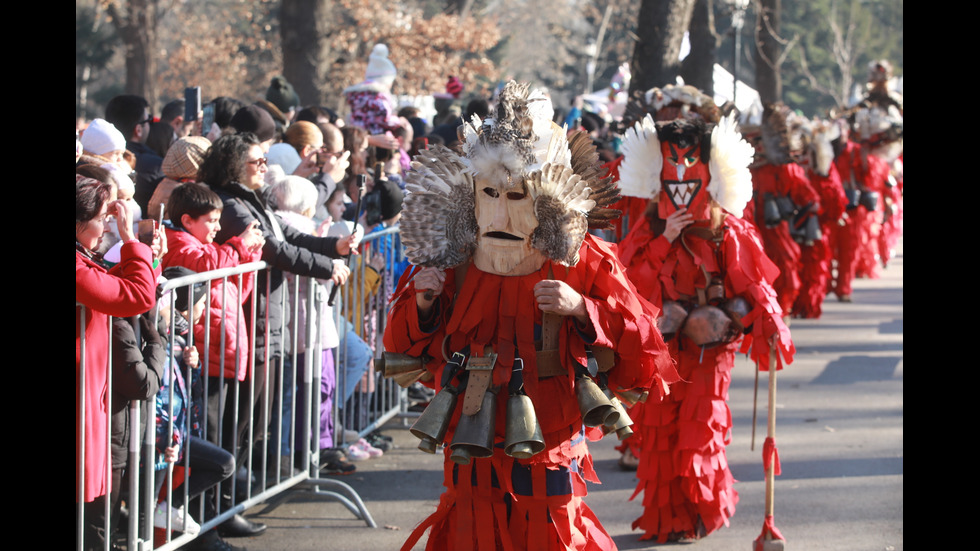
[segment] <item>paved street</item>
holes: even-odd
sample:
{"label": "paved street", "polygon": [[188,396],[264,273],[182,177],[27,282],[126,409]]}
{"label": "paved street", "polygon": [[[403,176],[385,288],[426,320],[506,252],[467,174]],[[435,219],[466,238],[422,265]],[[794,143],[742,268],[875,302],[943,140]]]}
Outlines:
{"label": "paved street", "polygon": [[[904,548],[903,339],[903,259],[901,242],[896,257],[878,280],[856,280],[853,304],[844,304],[829,296],[821,320],[793,320],[791,327],[798,352],[796,361],[778,374],[776,441],[783,470],[775,485],[775,524],[785,538],[787,551],[900,551]],[[442,458],[417,451],[417,441],[398,421],[384,430],[398,446],[380,458],[361,462],[355,474],[337,478],[357,490],[378,526],[372,530],[337,502],[297,490],[275,507],[265,504],[250,508],[247,515],[270,526],[259,538],[228,540],[254,551],[397,550],[415,525],[433,511],[442,488]],[[631,531],[630,524],[641,513],[640,501],[627,501],[636,484],[635,474],[618,469],[614,438],[608,438],[592,446],[601,485],[591,485],[587,501],[623,550],[686,548],[699,551],[749,551],[762,526],[764,515],[764,478],[760,451],[766,435],[767,381],[763,372],[758,387],[758,417],[754,451],[751,447],[755,367],[742,358],[734,373],[730,399],[735,429],[728,456],[741,498],[731,525],[694,544],[658,544],[638,541],[639,533]]]}

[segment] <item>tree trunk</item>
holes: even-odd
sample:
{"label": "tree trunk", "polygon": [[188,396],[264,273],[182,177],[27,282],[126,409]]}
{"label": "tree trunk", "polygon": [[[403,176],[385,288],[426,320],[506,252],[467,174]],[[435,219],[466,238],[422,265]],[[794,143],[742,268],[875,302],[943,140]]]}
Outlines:
{"label": "tree trunk", "polygon": [[680,73],[686,83],[699,89],[709,96],[713,96],[713,68],[716,61],[716,52],[718,44],[713,21],[713,0],[696,0],[689,30],[689,38],[691,49],[689,55],[683,60]]}
{"label": "tree trunk", "polygon": [[460,16],[461,19],[467,17],[473,3],[473,0],[447,0],[446,2],[447,6],[446,11],[447,14],[456,15]]}
{"label": "tree trunk", "polygon": [[643,0],[640,8],[636,27],[638,38],[631,63],[632,77],[630,85],[630,93],[647,90],[653,87],[661,87],[675,82],[680,69],[679,56],[684,34],[690,24],[695,0]]}
{"label": "tree trunk", "polygon": [[756,28],[756,46],[754,50],[756,74],[756,86],[763,104],[781,101],[782,97],[782,85],[779,67],[780,63],[781,48],[778,35],[780,27],[781,7],[781,0],[760,0],[760,10],[758,16]]}
{"label": "tree trunk", "polygon": [[121,13],[112,3],[108,7],[113,23],[125,47],[125,66],[126,72],[125,93],[141,96],[149,103],[151,113],[157,113],[155,80],[156,76],[157,31],[158,15],[158,0],[127,0],[125,13]]}
{"label": "tree trunk", "polygon": [[283,63],[283,75],[293,86],[300,100],[302,106],[321,105],[326,97],[324,85],[329,81],[329,30],[332,11],[330,0],[282,0],[280,12],[280,28]]}

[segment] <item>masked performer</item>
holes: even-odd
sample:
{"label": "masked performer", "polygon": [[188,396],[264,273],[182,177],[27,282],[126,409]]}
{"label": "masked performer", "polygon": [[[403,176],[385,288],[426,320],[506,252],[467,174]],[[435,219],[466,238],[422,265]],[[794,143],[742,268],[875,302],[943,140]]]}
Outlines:
{"label": "masked performer", "polygon": [[647,197],[652,201],[645,217],[634,225],[620,246],[620,257],[640,293],[663,310],[658,324],[684,381],[672,385],[670,395],[652,397],[632,410],[636,433],[628,440],[639,458],[637,496],[642,492],[644,512],[632,525],[643,530],[642,540],[675,541],[701,538],[726,524],[734,512],[738,497],[725,455],[732,424],[727,398],[736,351],[748,354],[767,370],[774,346],[776,366],[791,362],[795,350],[772,284],[778,272],[765,253],[751,223],[739,217],[753,193],[748,167],[754,152],[736,130],[733,117],[723,117],[716,127],[697,120],[677,120],[659,125],[648,117],[628,131],[623,144],[624,160],[619,174],[622,194]]}
{"label": "masked performer", "polygon": [[888,166],[883,160],[872,154],[861,133],[862,120],[870,115],[871,110],[860,106],[850,114],[854,132],[844,132],[836,146],[837,154],[834,161],[848,199],[845,223],[838,231],[834,246],[837,263],[833,290],[841,302],[852,302],[852,282],[855,277],[878,278],[879,246],[879,237],[884,209],[880,200],[889,175]]}
{"label": "masked performer", "polygon": [[793,114],[785,105],[778,103],[767,105],[764,110],[760,139],[753,141],[756,148],[756,160],[751,167],[752,181],[754,192],[752,201],[744,211],[743,217],[754,221],[762,238],[765,252],[779,269],[779,274],[773,285],[782,309],[788,316],[800,291],[801,249],[790,233],[790,222],[819,211],[819,197],[810,186],[802,167],[794,162],[791,152],[802,148],[791,143],[790,123]]}
{"label": "masked performer", "polygon": [[611,246],[587,233],[589,227],[607,227],[618,212],[605,208],[618,198],[618,190],[599,174],[598,157],[586,133],[569,136],[552,121],[551,103],[539,92],[530,93],[527,85],[510,82],[503,89],[494,112],[485,121],[475,117],[462,127],[462,156],[439,146],[420,152],[409,175],[401,233],[406,254],[416,268],[405,274],[393,299],[384,340],[388,376],[393,352],[420,359],[420,378],[440,390],[411,430],[423,439],[420,449],[433,452],[445,442],[445,490],[437,510],[417,527],[402,549],[410,549],[429,528],[427,549],[605,550],[617,547],[584,501],[585,481],[598,481],[587,446],[626,415],[599,390],[622,391],[637,389],[659,397],[677,377],[655,323],[656,309],[636,294]]}
{"label": "masked performer", "polygon": [[801,289],[794,304],[793,317],[816,319],[822,315],[822,305],[830,285],[832,256],[830,245],[830,236],[840,225],[847,203],[840,177],[833,162],[834,156],[832,141],[840,137],[840,127],[831,121],[817,119],[803,122],[799,127],[805,151],[799,156],[799,163],[804,169],[813,189],[819,196],[820,205],[819,211],[800,220],[794,220],[794,237],[801,246]]}

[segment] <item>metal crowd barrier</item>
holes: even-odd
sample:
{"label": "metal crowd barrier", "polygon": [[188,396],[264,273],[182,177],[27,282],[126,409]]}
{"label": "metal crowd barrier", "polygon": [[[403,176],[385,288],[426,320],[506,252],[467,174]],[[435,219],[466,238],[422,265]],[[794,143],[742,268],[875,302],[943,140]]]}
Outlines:
{"label": "metal crowd barrier", "polygon": [[[236,474],[207,490],[197,507],[192,507],[187,483],[174,490],[171,485],[179,467],[187,474],[191,458],[185,445],[182,460],[160,471],[156,470],[156,434],[155,401],[151,397],[145,433],[132,429],[123,487],[111,491],[121,493],[120,513],[114,513],[108,500],[99,508],[106,521],[95,530],[112,535],[94,548],[107,550],[122,542],[130,551],[179,549],[197,536],[174,531],[169,519],[165,529],[155,529],[153,513],[157,505],[156,484],[163,475],[167,507],[180,507],[201,525],[201,534],[255,505],[266,503],[268,511],[302,490],[342,504],[357,518],[373,529],[377,526],[355,489],[340,480],[320,477],[320,396],[322,345],[320,316],[332,282],[317,282],[308,277],[297,277],[286,283],[290,303],[280,305],[291,310],[288,350],[278,357],[266,345],[264,358],[248,357],[248,377],[240,384],[228,384],[224,413],[238,419],[239,403],[256,403],[257,408],[245,407],[250,420],[243,448],[222,446],[236,458]],[[367,235],[362,242],[361,253],[350,258],[351,277],[337,294],[331,311],[341,344],[333,351],[335,383],[332,415],[334,446],[343,448],[374,431],[396,416],[408,417],[406,391],[374,369],[374,362],[383,356],[382,340],[389,298],[398,279],[394,267],[404,260],[396,227]],[[198,283],[219,280],[240,286],[246,274],[254,274],[253,297],[270,295],[269,279],[258,289],[258,273],[270,270],[263,261],[169,280],[162,287],[164,293]],[[205,398],[211,384],[236,383],[234,379],[208,377],[211,330],[205,330],[203,342],[194,342],[194,330],[189,331],[187,346],[197,346]],[[76,550],[93,548],[86,533],[86,515],[93,514],[90,508],[76,507]],[[85,331],[82,326],[80,396],[76,430],[84,430]],[[361,339],[371,350],[365,367],[350,366],[353,339]],[[242,328],[256,328],[256,300],[249,300],[235,324]],[[130,427],[140,427],[141,401],[131,401],[128,410]],[[204,439],[219,444],[225,439],[223,418],[216,424],[218,435],[204,433]],[[305,290],[305,311],[317,313],[299,326],[300,290]],[[214,499],[217,515],[204,518],[204,499]],[[367,265],[374,254],[383,258],[385,268],[379,272]],[[267,383],[260,389],[255,389],[255,369],[262,369]],[[305,335],[306,353],[300,358],[296,344],[301,331]],[[208,400],[198,402],[207,432]],[[112,321],[110,317],[109,377],[112,381]],[[226,320],[222,319],[220,350],[225,350]],[[249,354],[256,335],[248,331],[249,350],[237,350],[236,354]],[[170,346],[165,371],[178,360]],[[83,477],[79,476],[76,504],[84,493]],[[188,367],[181,372],[189,388],[192,374]],[[85,306],[76,304],[76,312],[84,322]],[[172,434],[173,411],[169,411],[167,433]],[[172,409],[174,385],[169,385],[168,403]],[[173,311],[175,294],[164,295]],[[207,304],[211,304],[213,288],[207,284]],[[210,328],[210,306],[202,323]],[[223,374],[226,355],[219,355]],[[310,437],[296,439],[296,430]],[[84,473],[84,464],[77,465],[79,474]],[[110,439],[104,444],[111,455]],[[111,435],[111,415],[106,432]],[[353,388],[350,399],[342,399]],[[176,327],[171,320],[170,335]],[[107,399],[112,400],[112,384]]]}

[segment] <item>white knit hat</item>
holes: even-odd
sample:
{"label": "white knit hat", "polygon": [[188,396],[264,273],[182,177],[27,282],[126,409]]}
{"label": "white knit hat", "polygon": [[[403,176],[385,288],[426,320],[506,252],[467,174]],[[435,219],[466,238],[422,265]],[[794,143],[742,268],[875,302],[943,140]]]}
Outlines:
{"label": "white knit hat", "polygon": [[386,77],[396,77],[397,71],[392,62],[388,59],[389,51],[386,45],[380,43],[375,45],[370,56],[365,76],[366,80],[375,80]]}
{"label": "white knit hat", "polygon": [[103,119],[97,118],[91,122],[82,134],[81,141],[84,150],[96,155],[104,155],[113,151],[122,150],[126,150],[126,141],[121,132],[110,123]]}

